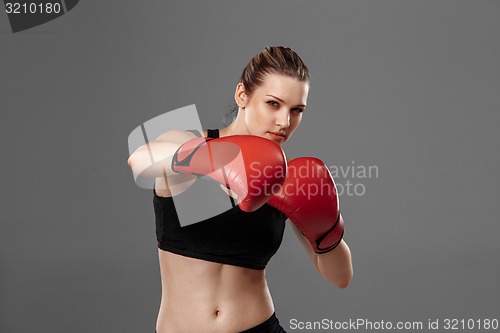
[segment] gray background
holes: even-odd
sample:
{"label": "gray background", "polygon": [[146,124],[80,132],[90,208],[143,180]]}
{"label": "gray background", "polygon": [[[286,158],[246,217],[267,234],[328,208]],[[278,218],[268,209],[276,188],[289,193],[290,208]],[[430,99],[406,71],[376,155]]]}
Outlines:
{"label": "gray background", "polygon": [[339,321],[362,318],[374,321],[424,321],[439,318],[500,318],[499,176],[498,138],[500,81],[500,1],[238,1],[82,1],[71,12],[47,24],[22,33],[11,34],[6,15],[0,13],[1,62],[0,81],[1,132],[0,332],[153,332],[160,300],[160,286],[151,191],[138,188],[126,163],[128,157],[127,136],[136,126],[162,113],[196,103],[204,128],[220,127],[222,116],[232,102],[235,84],[248,59],[268,45],[286,45],[298,52],[311,70],[312,86],[302,124],[284,148],[288,156],[314,155],[331,165],[376,165],[379,169],[379,178],[363,179],[337,178],[337,182],[362,182],[367,188],[364,196],[341,196],[341,208],[346,220],[346,239],[352,251],[355,275],[348,289],[338,289],[317,275],[288,225],[282,247],[267,268],[267,276],[278,316],[286,330],[292,317],[306,322],[326,318]]}

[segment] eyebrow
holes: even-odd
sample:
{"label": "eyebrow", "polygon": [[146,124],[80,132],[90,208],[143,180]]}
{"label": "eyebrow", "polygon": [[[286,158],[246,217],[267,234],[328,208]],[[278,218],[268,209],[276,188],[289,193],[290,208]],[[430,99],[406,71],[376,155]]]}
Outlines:
{"label": "eyebrow", "polygon": [[[265,95],[268,96],[272,97],[278,100],[283,103],[284,103],[286,102],[281,99],[275,96],[271,95]],[[299,104],[297,105],[296,106],[306,107],[306,105],[304,104]]]}

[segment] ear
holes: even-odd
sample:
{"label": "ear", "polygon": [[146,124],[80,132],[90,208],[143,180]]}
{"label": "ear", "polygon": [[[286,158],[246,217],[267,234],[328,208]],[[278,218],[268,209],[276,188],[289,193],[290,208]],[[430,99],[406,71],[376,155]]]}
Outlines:
{"label": "ear", "polygon": [[235,93],[235,101],[238,106],[243,109],[244,109],[248,101],[248,97],[243,83],[241,82],[239,82],[236,88]]}

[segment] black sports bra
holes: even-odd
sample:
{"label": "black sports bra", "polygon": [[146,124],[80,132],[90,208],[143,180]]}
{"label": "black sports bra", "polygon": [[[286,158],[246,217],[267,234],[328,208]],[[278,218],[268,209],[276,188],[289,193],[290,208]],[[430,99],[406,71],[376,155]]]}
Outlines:
{"label": "black sports bra", "polygon": [[[242,211],[222,189],[217,182],[202,177],[196,180],[194,184],[186,191],[175,197],[175,207],[173,197],[159,197],[153,189],[153,202],[155,214],[157,242],[160,249],[181,255],[209,261],[255,269],[264,269],[270,259],[277,251],[282,241],[285,226],[286,216],[276,209],[266,204],[254,212],[249,213]],[[218,130],[208,130],[208,138],[219,138]],[[202,216],[212,216],[204,220]],[[179,217],[182,213],[182,225]]]}

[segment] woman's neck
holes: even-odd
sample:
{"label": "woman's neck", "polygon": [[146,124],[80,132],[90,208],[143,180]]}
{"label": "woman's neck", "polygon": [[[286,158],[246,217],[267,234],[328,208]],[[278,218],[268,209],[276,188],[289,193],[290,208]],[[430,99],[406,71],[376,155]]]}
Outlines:
{"label": "woman's neck", "polygon": [[219,130],[220,137],[234,135],[249,135],[248,130],[246,126],[245,119],[245,109],[239,109],[238,113],[236,117],[230,125],[226,127]]}
{"label": "woman's neck", "polygon": [[241,129],[237,124],[236,120],[228,126],[219,130],[219,136],[221,137],[235,135],[242,135],[246,134],[246,131]]}

